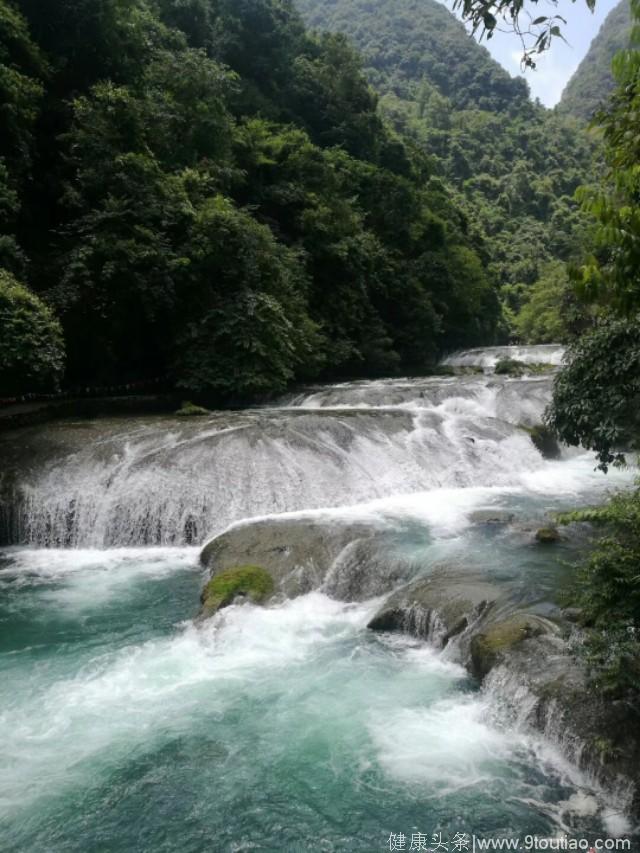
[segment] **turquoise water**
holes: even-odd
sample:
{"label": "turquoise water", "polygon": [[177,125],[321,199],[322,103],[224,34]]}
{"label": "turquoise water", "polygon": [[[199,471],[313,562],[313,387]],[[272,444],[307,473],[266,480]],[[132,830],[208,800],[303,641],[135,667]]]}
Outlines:
{"label": "turquoise water", "polygon": [[[235,605],[207,623],[194,623],[203,577],[196,548],[100,550],[7,550],[0,553],[0,847],[1,851],[384,851],[391,833],[413,834],[550,835],[566,832],[584,836],[605,835],[612,806],[542,738],[511,723],[497,697],[480,693],[459,665],[409,637],[373,634],[365,628],[379,601],[348,605],[315,593],[266,609]],[[524,520],[602,492],[605,487],[588,459],[547,465],[517,490],[447,490],[434,502],[433,492],[391,504],[384,511],[398,522],[389,540],[425,567],[450,559],[486,570],[521,598],[542,608],[567,575],[558,562],[574,552],[567,544],[554,556],[532,545],[530,530],[474,527],[468,517],[476,506],[508,507]]]}

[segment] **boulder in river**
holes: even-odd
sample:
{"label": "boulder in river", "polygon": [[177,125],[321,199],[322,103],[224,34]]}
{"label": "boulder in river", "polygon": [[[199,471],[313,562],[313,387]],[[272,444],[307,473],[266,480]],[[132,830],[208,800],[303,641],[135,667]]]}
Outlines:
{"label": "boulder in river", "polygon": [[489,612],[500,598],[500,592],[497,587],[482,577],[461,569],[443,568],[435,569],[431,574],[419,578],[392,594],[369,622],[368,628],[378,631],[399,631],[427,639],[442,649],[452,638],[460,636]]}
{"label": "boulder in river", "polygon": [[211,616],[221,609],[232,604],[239,599],[247,599],[253,603],[260,604],[264,603],[275,593],[275,585],[272,577],[266,570],[258,566],[246,565],[228,569],[214,576],[205,586],[201,596],[202,610],[202,615],[206,617]]}
{"label": "boulder in river", "polygon": [[505,526],[512,523],[515,518],[515,513],[500,509],[482,509],[472,512],[469,518],[475,524],[493,526]]}
{"label": "boulder in river", "polygon": [[538,637],[550,631],[551,623],[539,617],[526,613],[514,613],[507,617],[484,626],[480,631],[474,634],[470,644],[470,662],[472,673],[482,680],[497,664],[504,662],[526,639]]}
{"label": "boulder in river", "polygon": [[528,430],[530,434],[532,442],[545,459],[557,459],[561,458],[561,448],[557,438],[553,431],[547,426],[543,424],[536,424]]}
{"label": "boulder in river", "polygon": [[553,460],[561,459],[562,453],[560,444],[555,434],[549,427],[544,424],[539,424],[529,425],[522,423],[519,427],[529,434],[532,442],[543,458]]}
{"label": "boulder in river", "polygon": [[541,544],[554,544],[561,541],[562,538],[558,530],[555,526],[547,526],[538,529],[535,535],[536,541]]}
{"label": "boulder in river", "polygon": [[564,620],[553,621],[533,612],[515,610],[491,582],[461,569],[441,569],[426,577],[420,577],[391,595],[369,623],[372,630],[405,632],[424,638],[437,647],[453,647],[456,655],[487,692],[492,693],[511,718],[532,726],[558,745],[564,754],[634,813],[640,813],[640,712],[622,700],[615,700],[594,691],[585,663],[574,647],[574,628]]}
{"label": "boulder in river", "polygon": [[594,688],[584,658],[575,651],[579,640],[564,623],[556,623],[534,614],[521,612],[484,625],[471,641],[469,668],[482,680],[484,689],[494,695],[511,710],[513,717],[533,726],[560,747],[563,754],[612,794],[623,810],[640,814],[640,711],[628,701],[609,696]]}
{"label": "boulder in river", "polygon": [[381,594],[407,581],[416,574],[416,568],[407,561],[393,555],[392,534],[385,526],[373,526],[362,521],[345,519],[328,513],[293,516],[276,516],[235,525],[209,542],[202,551],[201,560],[213,576],[231,567],[244,564],[257,564],[267,570],[273,579],[277,591],[288,597],[294,597],[319,588],[329,596],[345,601],[365,600]]}

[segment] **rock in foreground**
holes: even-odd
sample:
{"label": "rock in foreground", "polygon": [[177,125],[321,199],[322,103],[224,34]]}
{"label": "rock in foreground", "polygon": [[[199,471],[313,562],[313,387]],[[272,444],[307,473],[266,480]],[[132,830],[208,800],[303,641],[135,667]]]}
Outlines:
{"label": "rock in foreground", "polygon": [[276,591],[287,597],[294,597],[319,588],[329,596],[344,601],[362,601],[384,593],[411,579],[417,568],[393,555],[392,532],[383,526],[378,527],[359,521],[344,520],[330,515],[314,515],[272,517],[235,525],[208,543],[202,551],[201,560],[213,577],[230,568],[244,564],[260,565],[272,577]]}
{"label": "rock in foreground", "polygon": [[453,638],[461,635],[477,623],[496,603],[501,596],[498,588],[483,578],[467,571],[442,567],[435,569],[431,574],[417,579],[391,595],[371,620],[368,627],[377,631],[399,631],[426,639],[442,649]]}
{"label": "rock in foreground", "polygon": [[232,604],[239,599],[246,599],[256,604],[263,604],[274,594],[275,586],[272,576],[262,567],[247,565],[228,569],[218,574],[207,583],[201,595],[202,615],[206,617],[213,615],[221,609]]}

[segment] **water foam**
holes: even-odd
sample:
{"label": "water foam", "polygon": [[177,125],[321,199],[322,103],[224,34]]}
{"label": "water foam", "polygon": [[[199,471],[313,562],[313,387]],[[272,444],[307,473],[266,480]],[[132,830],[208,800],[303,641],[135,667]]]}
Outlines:
{"label": "water foam", "polygon": [[112,420],[91,425],[95,440],[86,444],[86,435],[55,424],[33,434],[54,444],[54,450],[32,465],[31,454],[17,468],[18,483],[5,487],[0,516],[6,542],[49,546],[98,547],[196,544],[242,518],[271,513],[341,505],[431,489],[515,484],[520,472],[537,470],[543,462],[526,433],[515,425],[539,419],[549,394],[548,386],[536,380],[519,383],[516,390],[507,381],[492,384],[478,377],[461,395],[453,393],[432,403],[425,398],[420,406],[309,411],[273,410],[259,413],[222,416],[185,425],[169,418],[144,421],[136,430]]}
{"label": "water foam", "polygon": [[107,603],[135,593],[138,586],[146,582],[159,581],[176,572],[201,572],[198,548],[136,548],[105,550],[52,550],[13,548],[2,551],[0,558],[0,586],[14,595],[21,589],[37,590],[41,606],[54,608],[59,611],[83,613],[103,607]]}
{"label": "water foam", "polygon": [[[48,794],[52,786],[81,785],[83,779],[108,768],[110,763],[158,736],[198,727],[198,719],[224,714],[243,694],[267,693],[286,678],[285,672],[293,666],[311,664],[316,654],[350,639],[364,628],[378,602],[358,606],[346,605],[314,593],[269,609],[249,605],[229,607],[217,617],[199,626],[187,622],[177,633],[113,651],[107,648],[61,677],[58,667],[40,667],[22,675],[20,690],[7,683],[0,720],[0,758],[5,771],[0,778],[0,809],[6,813],[15,811]],[[175,562],[167,558],[170,568]]]}
{"label": "water foam", "polygon": [[536,364],[543,364],[555,366],[561,366],[565,352],[564,347],[558,344],[549,344],[547,345],[525,346],[501,346],[470,349],[451,354],[443,360],[444,364],[461,367],[474,367],[493,368],[500,359],[508,358],[519,361],[527,365]]}

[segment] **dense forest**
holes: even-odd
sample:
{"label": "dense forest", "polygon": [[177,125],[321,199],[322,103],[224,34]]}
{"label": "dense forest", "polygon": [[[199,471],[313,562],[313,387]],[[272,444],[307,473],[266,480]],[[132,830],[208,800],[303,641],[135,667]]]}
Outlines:
{"label": "dense forest", "polygon": [[35,0],[0,0],[0,94],[6,131],[0,143],[0,312],[3,326],[0,395],[159,380],[168,386],[221,400],[283,390],[291,381],[426,370],[445,350],[477,343],[564,340],[582,327],[584,317],[569,285],[567,263],[577,265],[589,246],[592,213],[575,203],[576,188],[594,182],[600,168],[598,145],[581,121],[532,103],[524,80],[510,77],[437,0],[298,0],[299,12],[289,0],[52,0],[44,10]]}
{"label": "dense forest", "polygon": [[396,129],[429,154],[437,174],[451,187],[483,249],[486,268],[499,284],[504,308],[503,332],[534,343],[565,338],[564,319],[572,320],[572,304],[567,304],[565,262],[577,260],[585,243],[586,218],[573,200],[576,188],[591,179],[596,170],[595,144],[578,121],[557,115],[530,100],[525,80],[510,77],[484,48],[468,37],[464,25],[435,0],[298,0],[309,26],[347,32],[362,52],[367,76],[381,96],[381,111]]}
{"label": "dense forest", "polygon": [[610,12],[582,61],[563,92],[561,100],[557,108],[561,114],[567,114],[590,121],[598,109],[605,105],[616,86],[611,66],[615,54],[629,46],[631,27],[631,12],[629,0],[622,1]]}
{"label": "dense forest", "polygon": [[280,390],[292,379],[424,369],[443,349],[494,340],[500,322],[495,280],[485,264],[487,249],[455,195],[435,176],[430,158],[384,122],[355,52],[343,35],[310,35],[290,3],[282,0],[53,0],[44,6],[36,0],[0,3],[0,88],[5,132],[0,143],[1,254],[0,305],[3,327],[2,394],[51,388],[64,376],[65,385],[138,381],[157,376],[188,392],[238,396]]}

